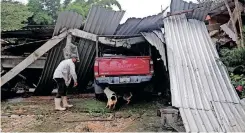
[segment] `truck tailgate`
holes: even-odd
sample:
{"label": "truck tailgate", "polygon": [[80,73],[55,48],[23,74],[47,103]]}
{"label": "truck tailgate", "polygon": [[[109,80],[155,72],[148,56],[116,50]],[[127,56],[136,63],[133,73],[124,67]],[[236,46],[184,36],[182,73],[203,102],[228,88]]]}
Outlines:
{"label": "truck tailgate", "polygon": [[123,58],[125,57],[120,58],[116,57],[117,58],[110,57],[112,58],[98,58],[98,64],[99,70],[98,75],[108,76],[111,75],[137,75],[146,74],[150,74],[150,57],[129,57]]}

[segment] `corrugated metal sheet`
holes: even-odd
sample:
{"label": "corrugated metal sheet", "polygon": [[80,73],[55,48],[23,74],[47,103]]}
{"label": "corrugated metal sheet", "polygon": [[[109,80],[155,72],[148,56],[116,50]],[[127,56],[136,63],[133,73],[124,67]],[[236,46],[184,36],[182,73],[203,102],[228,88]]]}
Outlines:
{"label": "corrugated metal sheet", "polygon": [[60,31],[64,28],[69,29],[77,28],[79,29],[82,25],[83,21],[81,20],[83,20],[82,16],[75,12],[67,11],[63,11],[65,12],[61,12],[58,17],[57,20],[57,24],[56,22],[55,28],[53,34],[53,36],[58,35]]}
{"label": "corrugated metal sheet", "polygon": [[219,131],[226,132],[245,132],[245,112],[241,105],[240,100],[235,90],[232,85],[225,67],[219,59],[217,52],[204,23],[200,21],[191,19],[188,22],[184,14],[179,16],[172,16],[164,20],[165,36],[167,48],[168,62],[170,78],[172,101],[172,105],[179,108],[180,112],[182,118],[187,132],[189,131],[196,132],[202,131],[207,132]]}
{"label": "corrugated metal sheet", "polygon": [[117,29],[115,34],[118,35],[132,35],[139,34],[141,32],[146,32],[160,29],[161,28],[163,24],[162,19],[162,13],[159,13],[159,14],[151,16],[150,16],[143,18],[129,18],[125,23],[120,25]]}
{"label": "corrugated metal sheet", "polygon": [[161,31],[155,31],[151,32],[143,32],[141,33],[144,37],[151,45],[156,47],[156,48],[159,52],[164,63],[165,68],[167,68],[166,55],[166,51],[165,53],[166,48],[164,43],[163,40],[164,42],[164,37]]}
{"label": "corrugated metal sheet", "polygon": [[[124,11],[114,11],[97,6],[93,6],[90,11],[85,24],[83,30],[88,32],[100,35],[112,35],[115,31],[124,14]],[[80,39],[77,44],[80,62],[76,64],[76,69],[78,77],[78,85],[79,83],[78,89],[82,89],[86,86],[89,79],[92,75],[90,75],[92,70],[92,66],[95,56],[95,42],[90,41],[88,40]],[[53,87],[52,79],[53,73],[55,69],[64,57],[63,56],[63,49],[65,46],[65,40],[56,47],[52,49],[49,53],[47,61],[37,88],[35,92],[39,95],[49,94],[52,91]],[[58,17],[57,23],[55,28],[54,35],[58,34],[61,29],[65,27],[69,29],[70,28],[80,28],[82,24],[81,16],[75,15],[69,12],[65,12]]]}
{"label": "corrugated metal sheet", "polygon": [[170,7],[170,11],[171,13],[180,12],[186,10],[194,9],[194,11],[192,12],[187,13],[187,18],[200,20],[203,21],[204,21],[206,17],[209,12],[210,8],[212,4],[212,2],[210,1],[198,4],[191,2],[188,3],[188,2],[181,0],[172,0],[171,3]]}

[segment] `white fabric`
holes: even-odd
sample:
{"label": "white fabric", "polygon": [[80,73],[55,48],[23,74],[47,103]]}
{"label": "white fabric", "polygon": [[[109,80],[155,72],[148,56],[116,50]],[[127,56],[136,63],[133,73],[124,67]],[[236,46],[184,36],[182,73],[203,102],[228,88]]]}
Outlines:
{"label": "white fabric", "polygon": [[73,61],[71,60],[73,59],[67,59],[65,60],[64,60],[61,62],[60,63],[56,69],[54,73],[53,78],[63,78],[65,81],[66,86],[70,86],[69,85],[71,81],[71,78],[73,78],[74,82],[77,82],[77,76],[75,70],[75,65]]}

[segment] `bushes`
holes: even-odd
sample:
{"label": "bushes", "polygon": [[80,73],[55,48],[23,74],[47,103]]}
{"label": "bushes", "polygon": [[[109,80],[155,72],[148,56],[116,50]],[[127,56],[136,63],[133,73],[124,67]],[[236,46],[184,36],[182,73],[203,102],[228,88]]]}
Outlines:
{"label": "bushes", "polygon": [[[236,87],[240,85],[242,85],[244,89],[245,87],[245,48],[235,48],[231,49],[223,48],[225,49],[221,49],[220,54],[221,59],[228,69],[233,86]],[[245,88],[242,93],[242,97],[245,97]]]}

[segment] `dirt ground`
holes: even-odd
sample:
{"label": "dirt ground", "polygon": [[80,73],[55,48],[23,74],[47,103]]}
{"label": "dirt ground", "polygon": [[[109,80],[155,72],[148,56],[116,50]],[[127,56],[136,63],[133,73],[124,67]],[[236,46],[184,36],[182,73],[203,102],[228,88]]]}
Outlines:
{"label": "dirt ground", "polygon": [[53,97],[49,96],[50,97],[33,97],[22,99],[24,98],[15,98],[15,99],[6,101],[1,103],[1,128],[3,132],[69,132],[127,132],[127,131],[131,132],[152,131],[150,132],[164,131],[160,123],[160,117],[157,116],[157,109],[163,107],[161,100],[151,100],[150,102],[142,101],[128,105],[123,105],[118,109],[114,111],[111,111],[105,108],[106,104],[105,102],[97,101],[93,97],[85,98],[75,98],[70,99],[71,103],[75,106],[65,111],[54,111],[54,102]]}

